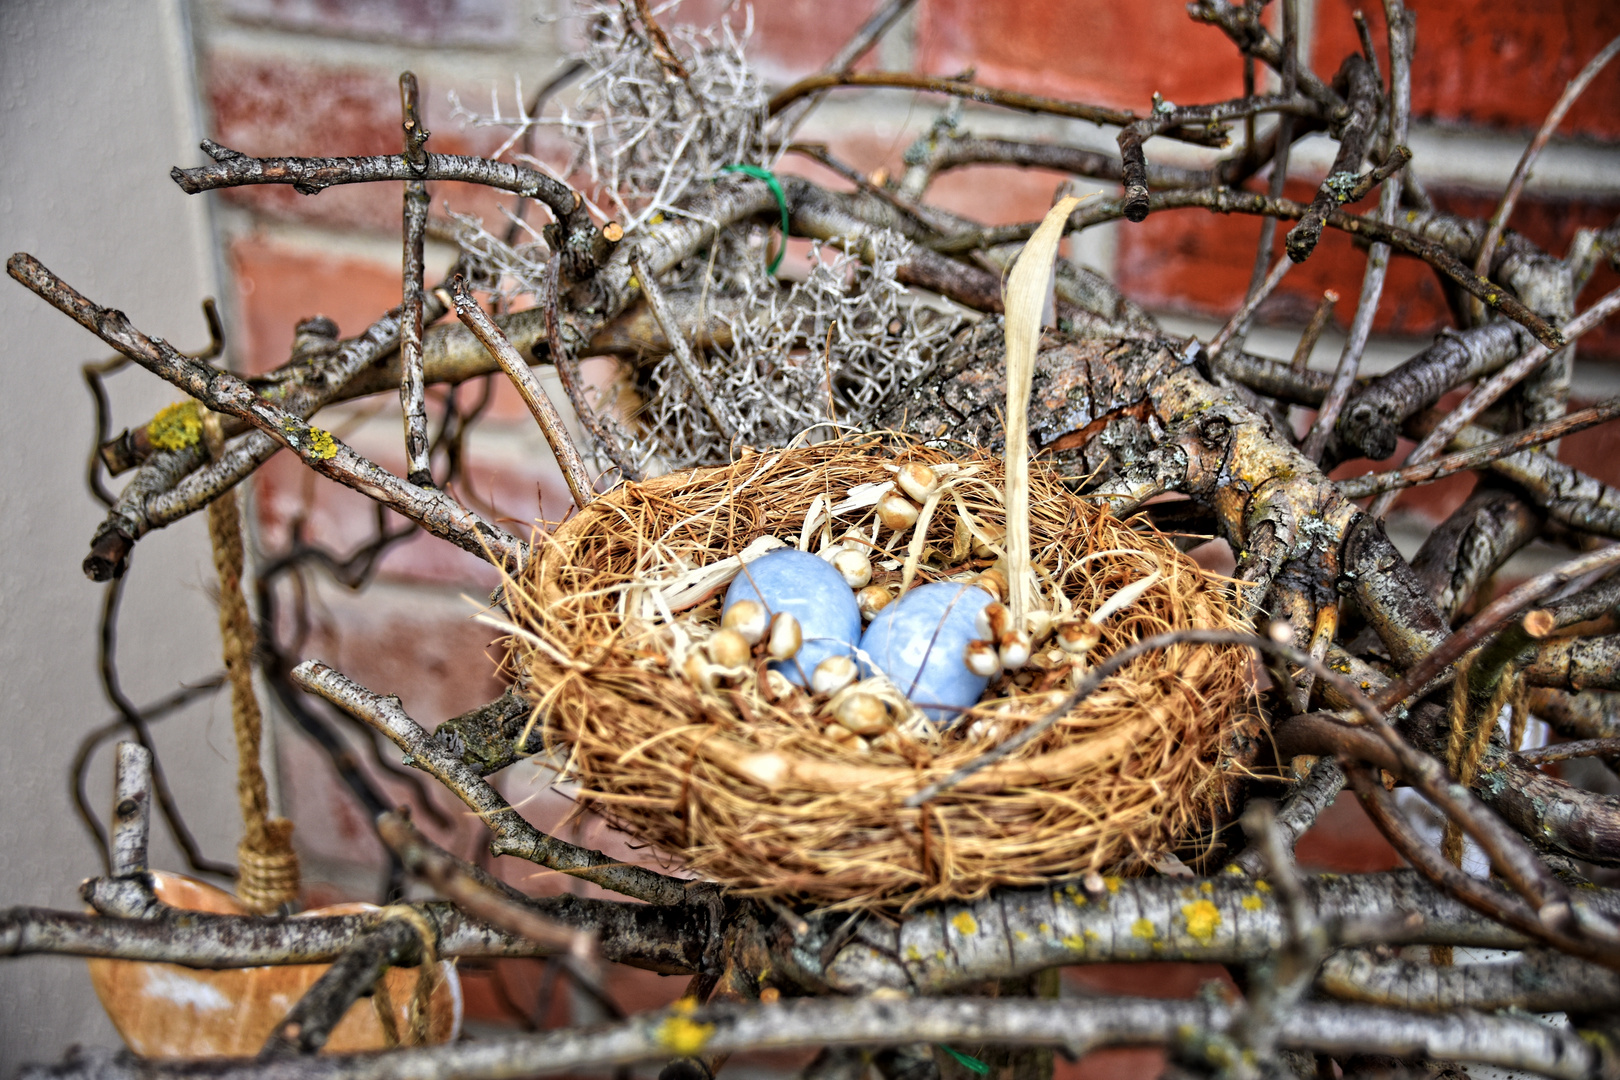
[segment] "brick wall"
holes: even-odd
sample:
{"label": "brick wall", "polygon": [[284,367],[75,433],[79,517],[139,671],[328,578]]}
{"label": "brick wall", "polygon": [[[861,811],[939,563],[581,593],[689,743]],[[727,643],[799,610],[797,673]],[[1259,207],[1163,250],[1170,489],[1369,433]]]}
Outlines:
{"label": "brick wall", "polygon": [[[482,107],[494,91],[510,104],[515,74],[531,90],[557,71],[573,31],[546,0],[193,0],[194,27],[207,122],[219,142],[251,154],[395,153],[400,141],[396,76],[407,67],[419,75],[434,151],[490,152],[501,135],[461,127],[451,118],[450,92]],[[1155,91],[1184,104],[1239,94],[1240,60],[1219,31],[1189,21],[1179,0],[981,3],[923,0],[866,64],[946,75],[973,68],[982,82],[1144,110]],[[1505,6],[1476,0],[1414,0],[1418,20],[1412,143],[1422,175],[1442,208],[1487,214],[1527,138],[1570,77],[1620,29],[1620,6],[1601,0]],[[283,361],[297,320],[322,312],[350,335],[398,300],[400,191],[396,185],[337,188],[309,198],[282,187],[225,192],[216,202],[219,242],[232,276],[233,361],[259,371]],[[324,657],[373,687],[400,694],[413,714],[430,725],[495,693],[487,632],[466,618],[494,581],[488,567],[438,542],[415,540],[391,552],[363,599],[317,582],[310,596],[307,655]],[[1070,255],[1113,276],[1131,296],[1184,327],[1211,328],[1235,306],[1248,281],[1259,221],[1189,210],[1096,229],[1073,241]],[[1512,224],[1560,255],[1576,227],[1608,225],[1620,211],[1620,64],[1594,83],[1545,157]],[[468,445],[472,468],[462,491],[521,527],[567,507],[565,490],[521,405],[505,385],[494,385],[492,410]],[[317,751],[293,735],[282,740],[287,795],[323,896],[363,890],[381,859],[366,823],[332,782]],[[898,169],[905,147],[938,116],[942,103],[894,91],[834,93],[802,131],[863,170]],[[875,0],[758,0],[752,52],[762,73],[777,85],[818,68],[875,7]],[[300,522],[339,548],[362,542],[373,524],[366,502],[280,459],[262,472],[256,488],[261,544],[277,551]],[[1267,305],[1251,345],[1284,357],[1323,288],[1340,291],[1339,328],[1352,317],[1364,256],[1332,232]],[[1063,175],[1003,168],[957,171],[936,182],[929,199],[991,223],[1031,220],[1046,210]],[[1368,363],[1376,368],[1404,359],[1445,322],[1445,307],[1432,274],[1413,261],[1395,261]],[[963,125],[976,134],[1052,139],[1113,151],[1112,133],[1076,122],[968,108]],[[1341,810],[1305,849],[1318,864],[1348,869],[1386,865],[1389,855],[1353,810]],[[1301,0],[1305,50],[1325,76],[1356,43],[1346,0]],[[345,410],[332,426],[386,466],[402,469],[397,406],[387,400]],[[470,976],[469,1006],[485,1020],[511,1013],[503,1001],[534,994],[533,966],[507,965]],[[1612,330],[1582,343],[1578,392],[1590,397],[1619,382],[1620,334]],[[1601,429],[1566,441],[1564,455],[1615,481],[1619,447]],[[1295,154],[1289,194],[1306,198],[1331,162],[1333,143],[1316,137]],[[501,198],[449,183],[432,188],[433,204],[498,220]],[[434,831],[463,855],[475,854],[479,829],[446,800]],[[1134,1075],[1147,1065],[1139,1054],[1087,1059],[1085,1076]],[[646,976],[624,987],[634,1003],[649,1004],[679,992],[675,981]],[[1414,522],[1434,521],[1467,492],[1464,481],[1409,511]],[[543,827],[562,819],[569,805],[553,793],[524,806]],[[693,0],[671,18],[705,22],[729,8],[720,0]],[[564,887],[531,867],[505,868],[530,889]],[[584,840],[630,855],[615,838],[585,824]],[[1150,155],[1185,164],[1188,148],[1150,144]],[[519,803],[534,780],[525,774],[502,781]],[[1329,334],[1314,363],[1331,367],[1339,342]],[[430,245],[429,273],[449,266],[450,252]],[[1603,270],[1587,298],[1620,283]],[[379,772],[378,782],[400,799],[407,790]],[[1093,972],[1075,979],[1100,986],[1111,975]],[[814,165],[787,166],[829,181]]]}

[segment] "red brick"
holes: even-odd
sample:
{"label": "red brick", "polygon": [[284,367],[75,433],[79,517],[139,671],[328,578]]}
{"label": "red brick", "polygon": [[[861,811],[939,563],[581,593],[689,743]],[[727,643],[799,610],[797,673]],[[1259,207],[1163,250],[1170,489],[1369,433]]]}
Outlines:
{"label": "red brick", "polygon": [[1169,1057],[1163,1049],[1142,1047],[1118,1047],[1102,1049],[1086,1055],[1077,1062],[1071,1062],[1059,1056],[1054,1063],[1053,1080],[1138,1080],[1164,1075]]}
{"label": "red brick", "polygon": [[1310,871],[1346,873],[1373,872],[1399,868],[1405,863],[1378,831],[1353,795],[1345,791],[1318,819],[1314,826],[1301,837],[1296,849],[1296,856],[1302,868]]}
{"label": "red brick", "polygon": [[1241,59],[1220,29],[1191,21],[1181,3],[1116,3],[1109,0],[1076,0],[1061,4],[986,5],[968,0],[933,0],[920,8],[916,45],[918,71],[946,75],[974,67],[977,81],[991,85],[1146,112],[1155,91],[1181,104],[1224,100],[1241,94]]}
{"label": "red brick", "polygon": [[327,0],[226,0],[225,11],[241,22],[333,36],[437,45],[500,45],[514,42],[520,15],[513,0],[348,0],[338,3]]}
{"label": "red brick", "polygon": [[238,308],[244,341],[231,343],[233,360],[244,372],[259,373],[287,362],[297,322],[321,314],[335,320],[343,336],[356,335],[400,302],[401,281],[399,267],[307,248],[297,248],[256,237],[244,237],[232,242],[229,252],[238,293]]}
{"label": "red brick", "polygon": [[[1538,128],[1568,83],[1620,30],[1620,6],[1606,0],[1560,0],[1531,4],[1502,4],[1479,0],[1428,0],[1412,5],[1417,17],[1413,74],[1413,109],[1419,118],[1486,126],[1531,129]],[[1313,67],[1326,78],[1349,52],[1360,50],[1350,12],[1357,7],[1366,11],[1386,73],[1388,68],[1382,7],[1348,0],[1323,0],[1317,7]],[[1561,133],[1620,137],[1620,65],[1612,63],[1588,88],[1563,122]]]}

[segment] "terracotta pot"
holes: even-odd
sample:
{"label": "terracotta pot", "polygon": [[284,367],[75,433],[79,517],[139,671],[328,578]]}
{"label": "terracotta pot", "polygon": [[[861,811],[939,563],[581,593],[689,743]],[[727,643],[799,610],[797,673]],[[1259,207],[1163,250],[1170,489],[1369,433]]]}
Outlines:
{"label": "terracotta pot", "polygon": [[[226,970],[199,970],[171,964],[91,958],[88,962],[92,983],[103,1006],[126,1045],[137,1054],[151,1058],[190,1058],[256,1055],[278,1022],[330,966],[323,964],[268,966]],[[158,898],[178,909],[224,914],[248,914],[233,896],[211,885],[177,874],[153,872]],[[461,988],[453,961],[440,962],[429,1005],[428,1042],[448,1042],[458,1035],[462,1016]],[[332,1031],[325,1049],[334,1053],[384,1049],[388,1044],[370,997],[359,999]],[[416,987],[416,969],[393,968],[386,978],[401,1038],[410,1040],[407,1011]],[[306,912],[299,917],[352,914],[376,909],[374,905],[349,903]]]}

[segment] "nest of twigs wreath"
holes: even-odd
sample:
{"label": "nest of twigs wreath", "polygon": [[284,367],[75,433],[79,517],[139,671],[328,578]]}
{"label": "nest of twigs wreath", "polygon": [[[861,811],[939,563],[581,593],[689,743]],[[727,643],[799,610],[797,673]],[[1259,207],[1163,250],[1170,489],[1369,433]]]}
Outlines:
{"label": "nest of twigs wreath", "polygon": [[[1229,749],[1250,718],[1251,659],[1237,646],[1178,645],[1131,662],[1025,747],[911,809],[905,800],[1001,744],[1061,704],[1085,669],[1136,640],[1174,628],[1241,629],[1224,580],[1209,574],[1141,520],[1122,522],[1075,495],[1039,466],[1031,478],[1030,547],[1037,589],[1051,616],[1036,618],[1028,663],[992,677],[981,701],[962,712],[919,711],[880,675],[818,692],[792,685],[768,666],[774,633],[740,654],[722,649],[721,600],[740,563],[780,543],[830,557],[844,549],[864,552],[875,584],[892,593],[942,580],[995,592],[1006,590],[1001,462],[987,455],[954,456],[903,440],[866,437],[805,448],[753,453],[734,463],[621,486],[542,539],[524,576],[508,585],[507,604],[521,629],[512,639],[512,661],[537,706],[550,762],[577,787],[578,801],[683,868],[745,894],[799,897],[824,905],[905,906],[1132,863],[1175,849],[1216,816],[1238,771]],[[936,481],[914,525],[897,532],[885,522],[900,466],[927,464]],[[862,696],[881,702],[877,723],[848,702]]]}

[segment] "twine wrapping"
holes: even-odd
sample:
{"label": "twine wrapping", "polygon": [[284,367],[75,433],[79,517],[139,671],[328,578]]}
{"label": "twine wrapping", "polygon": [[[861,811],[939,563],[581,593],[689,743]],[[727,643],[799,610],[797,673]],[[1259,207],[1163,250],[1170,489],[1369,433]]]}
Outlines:
{"label": "twine wrapping", "polygon": [[[1468,705],[1472,663],[1466,662],[1458,666],[1448,716],[1450,735],[1447,750],[1447,767],[1460,784],[1468,788],[1476,778],[1503,709],[1511,706],[1511,736],[1515,748],[1522,739],[1527,712],[1519,698],[1520,680],[1512,670],[1502,673],[1489,702],[1475,725],[1470,725]],[[1464,849],[1464,836],[1459,823],[1448,819],[1444,828],[1441,848],[1443,857],[1453,866],[1461,868]],[[1451,946],[1432,946],[1431,961],[1438,965],[1450,965],[1454,960]]]}
{"label": "twine wrapping", "polygon": [[[291,846],[292,821],[269,817],[267,785],[261,763],[262,717],[253,687],[252,668],[256,634],[241,582],[245,563],[238,501],[234,490],[226,490],[208,505],[208,527],[219,586],[219,618],[224,662],[231,689],[232,721],[238,753],[237,793],[244,824],[244,836],[238,847],[237,897],[248,909],[261,914],[274,912],[298,898],[300,879],[297,855]],[[203,428],[211,454],[217,458],[224,444],[217,414],[207,413]]]}
{"label": "twine wrapping", "polygon": [[[420,938],[422,951],[412,998],[407,1013],[412,1045],[424,1045],[428,1042],[431,996],[434,985],[434,972],[437,965],[436,930],[421,912],[407,905],[390,905],[380,911],[384,920],[398,920],[410,924]],[[387,985],[387,968],[373,986],[373,1007],[383,1031],[388,1049],[401,1045],[392,997]]]}

